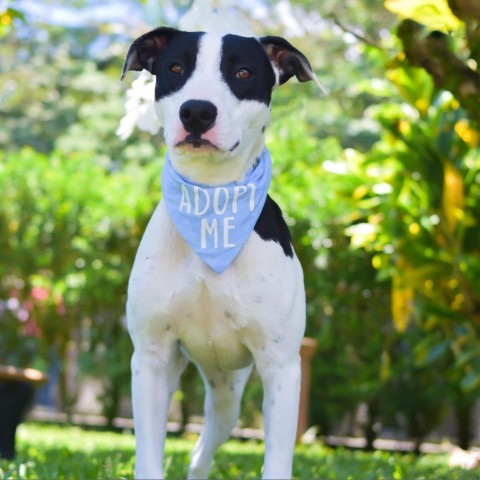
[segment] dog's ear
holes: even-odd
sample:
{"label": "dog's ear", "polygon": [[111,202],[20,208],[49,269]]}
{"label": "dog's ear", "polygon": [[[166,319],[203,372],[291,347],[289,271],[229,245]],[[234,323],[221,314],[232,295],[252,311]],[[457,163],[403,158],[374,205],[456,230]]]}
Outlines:
{"label": "dog's ear", "polygon": [[122,72],[121,79],[122,81],[127,71],[131,70],[140,71],[145,69],[152,73],[152,68],[154,61],[164,50],[168,43],[179,31],[175,29],[167,27],[159,27],[139,37],[133,42],[128,51]]}
{"label": "dog's ear", "polygon": [[278,85],[281,85],[294,76],[301,82],[312,81],[317,85],[324,94],[327,94],[326,90],[317,78],[307,58],[287,41],[281,37],[273,36],[259,37],[259,39],[277,74]]}

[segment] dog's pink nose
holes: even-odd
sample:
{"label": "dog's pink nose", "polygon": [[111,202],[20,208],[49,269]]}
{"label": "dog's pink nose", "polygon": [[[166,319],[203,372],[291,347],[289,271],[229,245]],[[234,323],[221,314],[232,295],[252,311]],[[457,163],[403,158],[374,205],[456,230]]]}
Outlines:
{"label": "dog's pink nose", "polygon": [[179,116],[185,130],[195,136],[199,137],[214,125],[217,115],[217,109],[215,105],[210,102],[201,100],[190,100],[183,103],[180,108]]}

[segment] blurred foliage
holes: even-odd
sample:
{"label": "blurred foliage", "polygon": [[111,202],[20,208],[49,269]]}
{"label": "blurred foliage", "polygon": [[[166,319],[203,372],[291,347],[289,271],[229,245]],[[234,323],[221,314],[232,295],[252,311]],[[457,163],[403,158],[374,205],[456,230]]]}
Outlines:
{"label": "blurred foliage", "polygon": [[0,38],[4,37],[9,32],[14,29],[14,22],[21,21],[25,22],[25,18],[22,12],[15,8],[11,8],[14,2],[3,2],[7,5],[0,5]]}
{"label": "blurred foliage", "polygon": [[48,361],[52,345],[63,359],[72,341],[76,343],[85,372],[101,373],[112,387],[127,391],[130,343],[120,322],[124,315],[126,281],[141,234],[158,197],[148,193],[149,185],[156,182],[160,165],[141,166],[133,164],[112,172],[104,168],[98,158],[82,153],[68,155],[54,151],[47,156],[25,147],[18,152],[3,157],[0,164],[0,188],[3,193],[3,200],[0,205],[0,224],[3,231],[8,233],[0,238],[0,290],[5,301],[0,321],[16,327],[5,331],[19,336],[20,342],[3,335],[0,341],[2,363],[11,362],[24,366],[35,364],[40,366]]}
{"label": "blurred foliage", "polygon": [[401,40],[406,57],[411,64],[423,68],[430,74],[437,89],[449,90],[459,103],[468,113],[472,120],[478,124],[480,120],[480,108],[478,104],[478,99],[480,92],[480,76],[477,69],[480,58],[480,4],[475,0],[463,0],[421,1],[422,8],[411,9],[412,2],[408,0],[394,0],[386,3],[387,8],[395,4],[396,8],[403,11],[402,16],[407,17],[398,27],[398,35]]}
{"label": "blurred foliage", "polygon": [[[442,405],[434,397],[442,390],[465,423],[459,426],[459,440],[464,447],[469,445],[468,431],[469,414],[459,414],[473,405],[480,386],[478,347],[480,311],[479,266],[480,259],[478,246],[480,213],[479,196],[480,172],[478,130],[475,124],[475,110],[462,108],[462,99],[449,92],[440,89],[435,77],[428,69],[420,69],[405,53],[401,52],[386,64],[386,76],[401,95],[400,102],[373,106],[367,112],[382,126],[381,138],[362,159],[363,171],[375,173],[378,184],[357,190],[357,208],[364,209],[365,215],[346,230],[354,247],[372,253],[372,265],[378,270],[377,280],[391,279],[392,318],[402,342],[415,338],[415,342],[407,351],[414,359],[395,362],[395,349],[387,351],[389,371],[383,372],[393,385],[407,378],[401,390],[405,395],[390,398],[405,401],[406,413],[414,406],[417,414],[410,423],[426,433],[436,422],[435,408],[440,413]],[[424,427],[418,415],[422,409],[431,416],[429,428]],[[408,392],[419,380],[424,384],[416,389],[415,401],[409,402]],[[440,366],[443,376],[435,372]],[[426,369],[430,369],[429,377],[425,377]],[[396,401],[397,411],[402,410]]]}
{"label": "blurred foliage", "polygon": [[[480,159],[477,109],[459,76],[462,72],[475,89],[478,57],[475,2],[388,0],[385,6],[403,19],[396,36],[396,16],[371,0],[325,1],[296,0],[290,5],[306,30],[290,39],[311,61],[331,95],[322,98],[314,85],[289,83],[276,91],[267,142],[275,162],[272,194],[282,207],[293,234],[295,248],[304,267],[308,306],[307,334],[320,340],[313,368],[311,419],[323,434],[364,432],[371,446],[380,428],[397,427],[419,443],[452,407],[456,411],[462,445],[469,443],[469,414],[480,390],[480,230]],[[118,81],[123,56],[134,33],[109,24],[94,23],[73,28],[24,20],[24,13],[5,9],[0,15],[0,121],[0,229],[6,233],[0,236],[0,362],[48,369],[52,348],[59,354],[64,368],[68,351],[77,350],[81,375],[97,375],[104,383],[103,409],[111,420],[117,413],[120,396],[128,391],[131,345],[123,322],[126,284],[139,239],[158,199],[162,152],[148,135],[137,132],[123,142],[115,134],[124,109],[124,86]],[[419,52],[438,40],[465,68],[432,70],[409,46],[412,37]],[[258,378],[245,395],[246,423],[257,423],[261,399]],[[198,385],[189,374],[189,413],[202,411]],[[63,367],[63,408],[70,406]],[[366,414],[357,422],[359,406],[366,407]],[[469,4],[473,9],[471,18],[463,15]],[[281,26],[269,33],[285,34]]]}

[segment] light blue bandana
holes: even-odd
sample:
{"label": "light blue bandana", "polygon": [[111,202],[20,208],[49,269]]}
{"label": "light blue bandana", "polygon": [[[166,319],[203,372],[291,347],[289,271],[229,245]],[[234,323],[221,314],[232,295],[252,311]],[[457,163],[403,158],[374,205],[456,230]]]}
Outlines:
{"label": "light blue bandana", "polygon": [[271,157],[265,148],[258,162],[246,175],[242,182],[233,182],[219,186],[198,185],[190,182],[175,171],[168,156],[162,172],[162,190],[167,209],[177,229],[188,244],[214,271],[220,274],[229,266],[251,234],[265,203],[272,175]]}

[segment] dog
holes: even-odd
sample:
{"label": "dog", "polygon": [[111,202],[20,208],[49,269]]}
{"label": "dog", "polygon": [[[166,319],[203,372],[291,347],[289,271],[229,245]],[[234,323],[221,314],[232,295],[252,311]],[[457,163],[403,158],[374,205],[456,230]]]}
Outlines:
{"label": "dog", "polygon": [[301,373],[299,351],[305,327],[305,295],[302,268],[294,252],[288,228],[277,205],[267,194],[271,173],[270,159],[264,143],[265,130],[268,126],[272,89],[294,76],[301,82],[312,80],[321,87],[306,57],[283,38],[271,36],[247,38],[235,35],[180,31],[172,28],[160,27],[137,38],[129,48],[122,73],[146,69],[155,76],[155,110],[163,127],[167,156],[162,176],[163,198],[153,214],[139,246],[128,285],[127,322],[134,349],[132,360],[132,394],[136,444],[135,476],[140,479],[163,479],[163,462],[168,406],[182,372],[190,360],[196,364],[205,384],[205,425],[191,455],[188,479],[207,479],[216,450],[229,436],[238,418],[243,391],[254,364],[264,385],[263,418],[265,434],[265,451],[263,478],[282,479],[291,478],[298,412]]}

